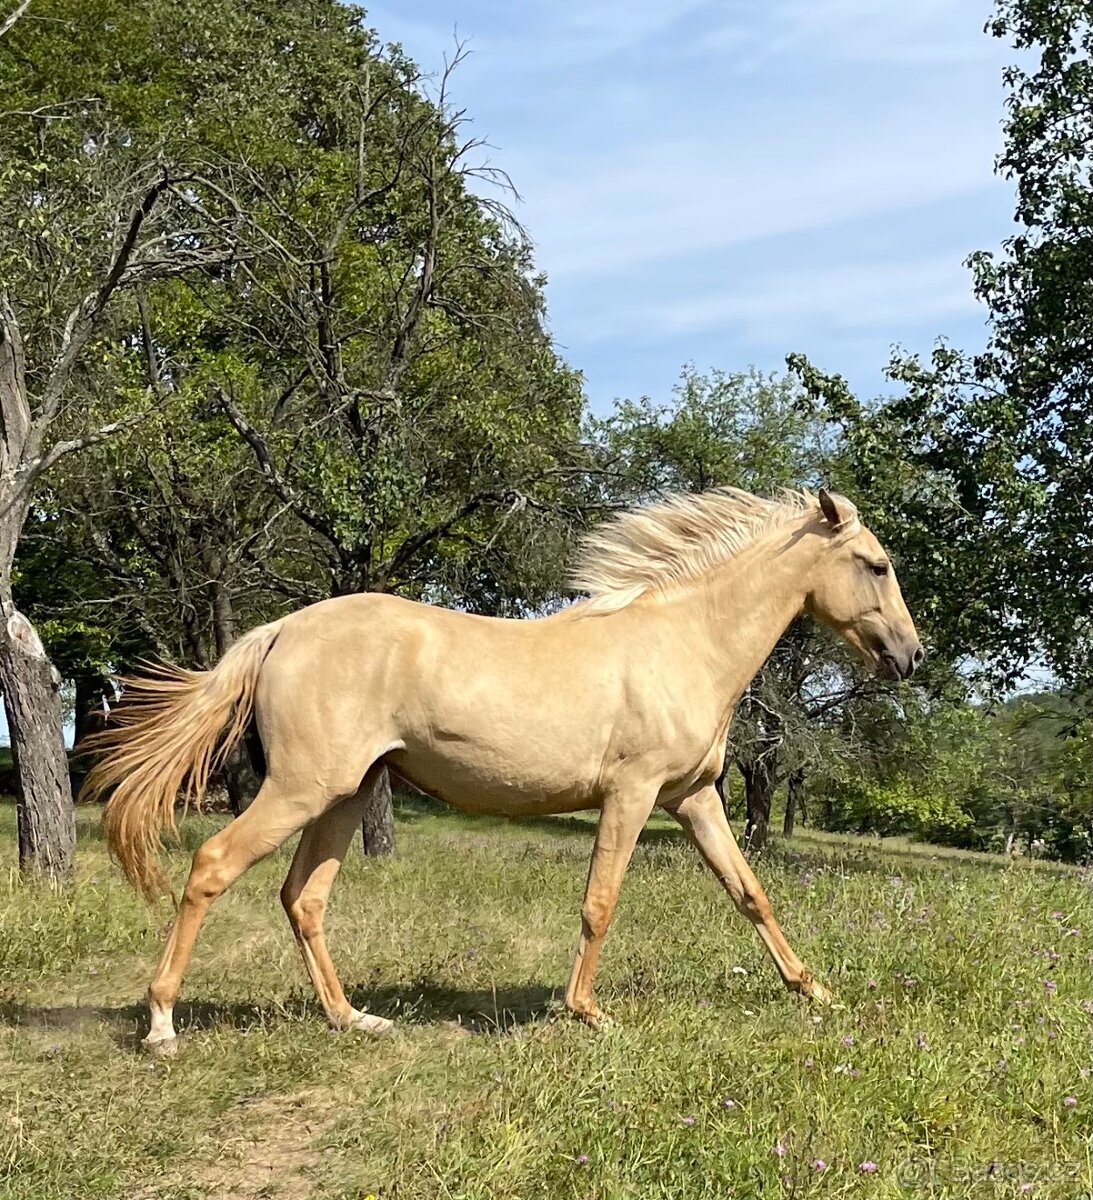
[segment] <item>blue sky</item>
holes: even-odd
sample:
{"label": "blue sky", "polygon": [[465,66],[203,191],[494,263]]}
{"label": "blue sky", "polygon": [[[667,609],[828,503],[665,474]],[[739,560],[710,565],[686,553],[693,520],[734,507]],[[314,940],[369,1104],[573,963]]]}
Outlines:
{"label": "blue sky", "polygon": [[472,51],[452,84],[453,97],[491,144],[490,159],[510,174],[522,197],[516,213],[533,238],[539,267],[548,275],[551,328],[566,359],[585,373],[588,395],[598,410],[619,396],[667,397],[683,366],[779,369],[788,351],[805,351],[822,369],[841,372],[865,395],[884,390],[883,368],[892,344],[925,352],[939,334],[968,349],[982,345],[985,323],[962,262],[970,251],[996,246],[1011,231],[1012,187],[992,172],[1001,141],[1002,68],[1013,52],[981,31],[991,5],[974,0],[585,0],[421,0],[373,6],[368,15],[383,39],[400,43],[423,67],[438,68],[459,36]]}

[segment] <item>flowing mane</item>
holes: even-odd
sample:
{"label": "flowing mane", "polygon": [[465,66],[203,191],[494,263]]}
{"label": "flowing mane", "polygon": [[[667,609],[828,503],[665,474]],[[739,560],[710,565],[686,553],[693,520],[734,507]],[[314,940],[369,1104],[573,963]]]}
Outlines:
{"label": "flowing mane", "polygon": [[572,588],[590,594],[589,607],[601,612],[620,610],[645,593],[661,591],[697,577],[739,553],[766,530],[788,522],[817,507],[817,499],[806,491],[785,490],[775,499],[765,499],[736,488],[724,487],[698,494],[675,494],[655,503],[625,511],[600,525],[583,539],[578,561],[571,577]]}

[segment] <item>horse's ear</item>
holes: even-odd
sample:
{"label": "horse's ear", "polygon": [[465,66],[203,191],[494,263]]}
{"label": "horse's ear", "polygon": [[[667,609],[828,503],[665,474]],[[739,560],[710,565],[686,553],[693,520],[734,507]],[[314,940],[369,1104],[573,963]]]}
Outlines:
{"label": "horse's ear", "polygon": [[854,506],[844,497],[836,493],[829,493],[826,489],[821,487],[818,494],[818,500],[823,516],[835,531],[846,527],[857,520],[858,514]]}

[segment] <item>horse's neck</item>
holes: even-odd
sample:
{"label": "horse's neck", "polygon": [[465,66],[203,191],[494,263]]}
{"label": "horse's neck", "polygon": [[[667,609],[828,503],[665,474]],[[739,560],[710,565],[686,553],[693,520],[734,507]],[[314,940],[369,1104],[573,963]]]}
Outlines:
{"label": "horse's neck", "polygon": [[695,587],[689,599],[694,635],[709,643],[701,648],[716,674],[716,688],[730,707],[734,706],[791,622],[802,610],[822,543],[816,536],[797,536],[805,522],[780,527],[763,535],[755,544],[714,571]]}

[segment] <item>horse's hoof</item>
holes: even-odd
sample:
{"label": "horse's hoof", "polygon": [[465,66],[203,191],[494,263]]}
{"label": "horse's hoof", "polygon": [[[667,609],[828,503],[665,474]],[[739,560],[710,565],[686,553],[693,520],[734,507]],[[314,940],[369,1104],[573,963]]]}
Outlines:
{"label": "horse's hoof", "polygon": [[361,1032],[373,1037],[384,1037],[392,1035],[396,1029],[393,1021],[377,1016],[365,1013],[357,1013],[345,1028]]}
{"label": "horse's hoof", "polygon": [[822,1006],[829,1006],[833,1000],[833,995],[831,991],[815,979],[810,979],[801,987],[800,994],[815,1003]]}
{"label": "horse's hoof", "polygon": [[178,1039],[177,1036],[155,1039],[145,1038],[141,1044],[147,1054],[154,1058],[166,1058],[175,1056],[178,1052]]}
{"label": "horse's hoof", "polygon": [[598,1008],[594,1008],[584,1011],[573,1011],[571,1015],[596,1032],[604,1032],[613,1027],[615,1023],[612,1017]]}

